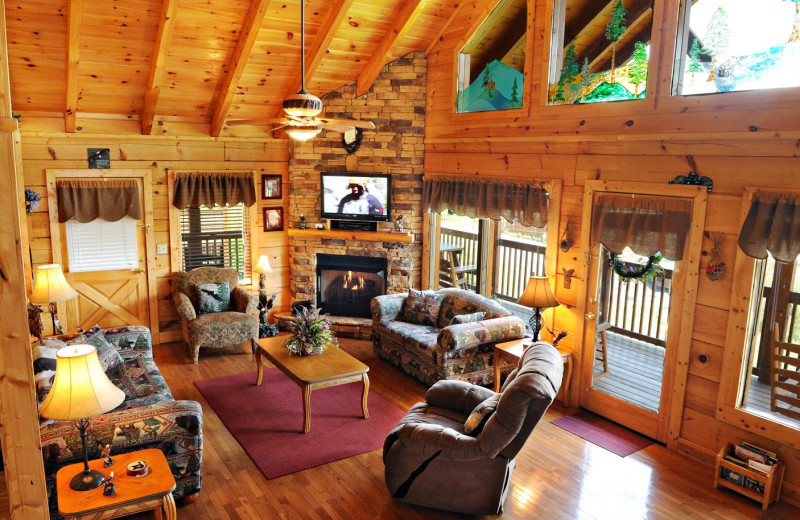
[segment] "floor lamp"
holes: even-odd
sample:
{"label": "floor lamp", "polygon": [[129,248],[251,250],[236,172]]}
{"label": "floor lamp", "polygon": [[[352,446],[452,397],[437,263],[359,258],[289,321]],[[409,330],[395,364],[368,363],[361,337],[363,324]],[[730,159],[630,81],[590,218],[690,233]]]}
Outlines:
{"label": "floor lamp", "polygon": [[39,409],[40,416],[48,419],[61,420],[74,420],[81,435],[83,450],[84,470],[75,476],[70,483],[72,490],[85,491],[99,487],[105,480],[104,474],[96,470],[90,470],[88,463],[87,432],[90,418],[114,409],[124,401],[125,394],[108,379],[100,364],[95,347],[87,344],[74,344],[56,351],[56,372],[52,387]]}
{"label": "floor lamp", "polygon": [[57,303],[69,300],[78,296],[78,292],[69,285],[64,276],[61,265],[57,264],[45,264],[37,267],[36,276],[33,292],[30,299],[34,303],[48,304],[48,309],[51,315],[53,326],[53,334],[63,334],[64,330],[58,320],[57,313]]}
{"label": "floor lamp", "polygon": [[539,333],[543,325],[541,313],[542,309],[554,307],[560,305],[557,300],[550,285],[549,277],[541,276],[531,276],[523,293],[517,302],[522,305],[533,308],[533,313],[530,319],[529,324],[532,330],[532,341],[538,341],[539,337]]}

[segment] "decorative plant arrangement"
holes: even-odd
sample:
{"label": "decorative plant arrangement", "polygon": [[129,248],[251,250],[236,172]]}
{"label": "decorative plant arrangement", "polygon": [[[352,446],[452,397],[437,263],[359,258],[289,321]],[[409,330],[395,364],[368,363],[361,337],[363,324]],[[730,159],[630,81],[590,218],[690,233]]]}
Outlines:
{"label": "decorative plant arrangement", "polygon": [[330,328],[330,322],[326,314],[321,314],[315,304],[297,312],[291,322],[289,329],[290,335],[285,344],[288,353],[299,355],[312,355],[322,353],[326,346],[331,345],[338,347],[338,342],[333,332]]}
{"label": "decorative plant arrangement", "polygon": [[616,253],[611,253],[610,265],[616,274],[620,277],[623,282],[635,281],[640,282],[656,276],[664,275],[664,270],[660,263],[663,258],[662,253],[658,252],[656,254],[649,256],[646,264],[631,263],[621,260]]}
{"label": "decorative plant arrangement", "polygon": [[26,213],[30,214],[37,210],[39,205],[39,201],[41,200],[41,196],[32,189],[25,189],[25,195]]}
{"label": "decorative plant arrangement", "polygon": [[721,256],[721,249],[724,238],[724,233],[719,232],[715,232],[710,235],[712,242],[712,249],[709,261],[706,267],[706,276],[712,281],[720,280],[724,276],[726,265]]}

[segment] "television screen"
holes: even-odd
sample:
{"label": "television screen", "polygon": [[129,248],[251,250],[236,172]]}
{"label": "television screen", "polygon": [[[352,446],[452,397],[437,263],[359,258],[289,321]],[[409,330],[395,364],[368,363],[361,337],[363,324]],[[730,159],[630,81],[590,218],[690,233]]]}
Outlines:
{"label": "television screen", "polygon": [[343,173],[321,173],[321,217],[327,219],[377,221],[390,221],[391,177],[386,174]]}

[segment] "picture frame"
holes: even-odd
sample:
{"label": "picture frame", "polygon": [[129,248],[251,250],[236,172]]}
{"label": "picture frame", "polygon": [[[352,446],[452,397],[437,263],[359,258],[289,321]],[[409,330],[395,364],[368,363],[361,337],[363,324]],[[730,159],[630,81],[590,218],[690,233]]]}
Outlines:
{"label": "picture frame", "polygon": [[284,227],[283,208],[279,207],[265,207],[263,210],[263,228],[264,232],[283,231]]}
{"label": "picture frame", "polygon": [[273,199],[282,199],[282,175],[262,175],[262,200]]}

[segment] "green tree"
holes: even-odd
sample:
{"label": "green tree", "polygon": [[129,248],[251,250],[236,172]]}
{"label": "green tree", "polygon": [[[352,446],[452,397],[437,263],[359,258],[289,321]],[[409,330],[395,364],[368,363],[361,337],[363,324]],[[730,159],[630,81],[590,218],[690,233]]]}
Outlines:
{"label": "green tree", "polygon": [[489,70],[488,64],[484,71],[482,81],[482,85],[488,94],[489,98],[493,97],[494,83]]}
{"label": "green tree", "polygon": [[724,54],[728,47],[730,38],[730,32],[727,19],[727,13],[720,7],[714,13],[709,21],[703,41],[703,46],[711,56],[711,69],[707,81],[710,82],[716,80],[715,67],[715,58]]}
{"label": "green tree", "polygon": [[606,37],[612,44],[611,78],[611,83],[615,82],[615,45],[626,31],[625,20],[626,9],[623,7],[622,0],[617,0],[617,1],[612,10],[606,29]]}
{"label": "green tree", "polygon": [[691,82],[693,83],[695,74],[702,71],[700,55],[705,54],[700,47],[699,40],[695,38],[690,49],[689,56],[689,63],[688,70],[691,74]]}
{"label": "green tree", "polygon": [[518,106],[522,106],[521,105],[518,95],[518,87],[517,78],[515,77],[512,87],[510,100],[511,108]]}
{"label": "green tree", "polygon": [[630,81],[635,85],[634,97],[638,97],[639,86],[647,80],[647,76],[648,58],[645,45],[640,41],[636,41],[634,44],[634,50],[631,57],[631,62],[628,67],[628,73]]}
{"label": "green tree", "polygon": [[580,88],[581,98],[581,103],[585,102],[585,97],[591,84],[590,71],[589,63],[588,58],[585,58],[581,70]]}
{"label": "green tree", "polygon": [[788,41],[789,43],[794,42],[800,40],[800,0],[787,0],[795,4],[795,13],[792,31],[790,37]]}
{"label": "green tree", "polygon": [[561,71],[558,83],[558,89],[554,101],[564,101],[563,92],[565,87],[569,85],[575,81],[579,71],[579,68],[577,62],[577,55],[575,51],[575,45],[570,45],[563,57]]}

